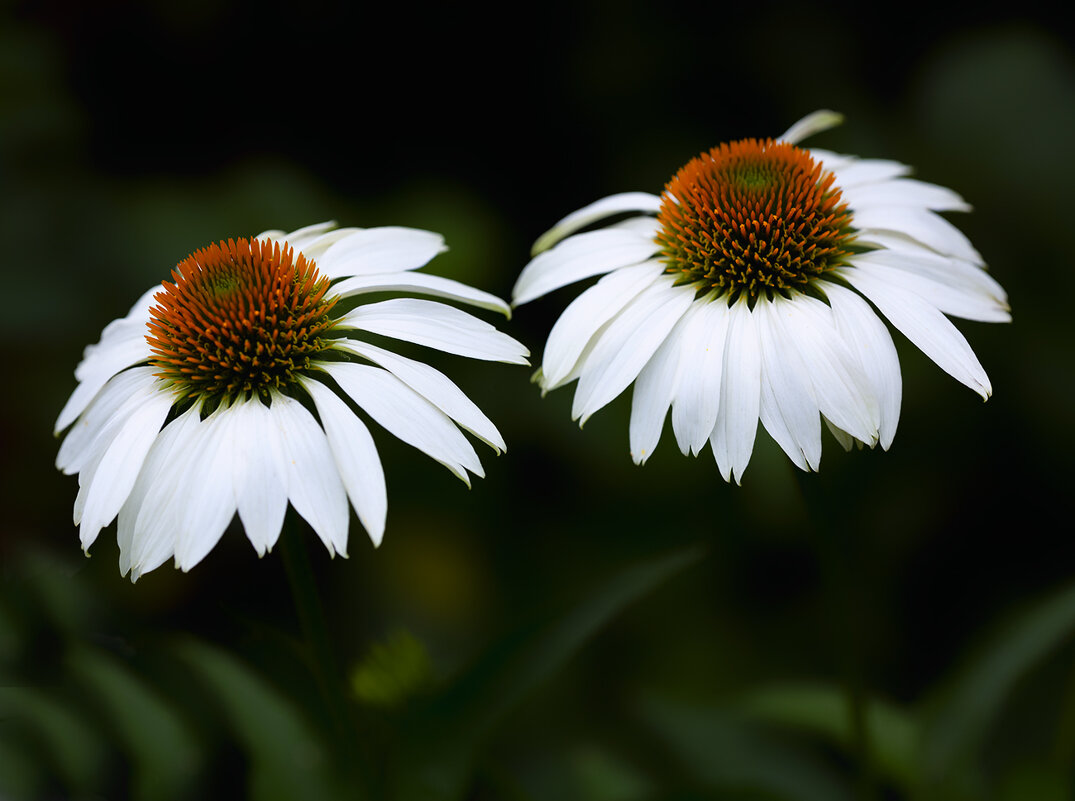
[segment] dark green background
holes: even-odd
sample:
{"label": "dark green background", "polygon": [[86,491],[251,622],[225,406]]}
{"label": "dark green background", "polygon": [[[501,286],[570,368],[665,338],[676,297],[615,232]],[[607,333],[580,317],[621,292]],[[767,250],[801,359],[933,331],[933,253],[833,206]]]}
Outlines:
{"label": "dark green background", "polygon": [[[671,798],[821,799],[850,797],[863,785],[841,692],[854,679],[887,705],[873,732],[877,781],[888,798],[1072,799],[1075,780],[1075,545],[1072,533],[1072,345],[1075,94],[1072,28],[1025,5],[967,16],[935,4],[863,9],[791,4],[740,6],[592,2],[521,5],[479,12],[459,5],[72,2],[6,3],[0,13],[0,348],[6,376],[1,396],[0,798],[292,798],[291,780],[308,796],[626,801]],[[775,134],[817,107],[842,110],[848,122],[809,144],[914,164],[918,177],[959,190],[976,209],[957,218],[1012,299],[1012,325],[959,323],[992,379],[995,395],[986,405],[896,336],[904,377],[904,411],[892,451],[845,454],[827,439],[821,474],[802,480],[763,433],[741,488],[723,484],[708,448],[698,460],[681,457],[669,433],[644,469],[628,459],[626,396],[579,428],[570,421],[570,387],[541,398],[526,369],[433,354],[423,357],[452,376],[501,428],[509,453],[481,452],[488,476],[469,491],[434,462],[375,429],[389,484],[388,532],[378,551],[353,521],[349,559],[330,561],[313,536],[305,537],[345,681],[365,667],[344,715],[359,733],[341,738],[308,666],[279,554],[260,560],[236,528],[188,575],[163,566],[133,586],[118,575],[114,527],[105,529],[86,560],[69,517],[77,482],[54,471],[53,421],[71,390],[81,349],[188,252],[213,240],[335,218],[345,226],[406,225],[443,232],[451,249],[427,268],[507,297],[534,239],[565,213],[616,191],[657,191],[681,163],[724,139]],[[540,356],[542,341],[577,286],[525,306],[501,326]]]}

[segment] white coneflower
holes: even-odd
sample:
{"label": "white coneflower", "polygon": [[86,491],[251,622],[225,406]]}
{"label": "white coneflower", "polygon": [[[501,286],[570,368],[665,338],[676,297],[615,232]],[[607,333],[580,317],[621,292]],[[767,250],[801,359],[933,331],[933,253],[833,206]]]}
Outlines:
{"label": "white coneflower", "polygon": [[[758,420],[799,468],[816,471],[820,465],[822,419],[846,448],[855,440],[888,449],[895,434],[901,402],[901,374],[893,342],[877,311],[950,375],[988,399],[991,392],[988,377],[966,341],[945,315],[995,323],[1011,320],[1004,290],[985,272],[983,260],[964,235],[936,212],[970,209],[952,190],[906,177],[911,168],[891,160],[864,159],[796,146],[803,137],[838,123],[841,117],[825,110],[806,117],[777,140],[746,139],[723,144],[695,158],[676,173],[661,196],[635,192],[607,197],[565,217],[535,243],[534,256],[515,283],[514,304],[522,304],[582,278],[605,275],[570,304],[549,334],[537,380],[546,391],[578,379],[571,415],[582,422],[634,383],[629,443],[634,461],[643,464],[656,447],[669,409],[679,449],[696,455],[709,441],[723,478],[739,482],[752,454]],[[588,225],[625,213],[633,216],[601,229],[576,234]]]}
{"label": "white coneflower", "polygon": [[375,545],[383,538],[387,505],[384,473],[372,438],[352,403],[396,436],[437,460],[470,486],[468,472],[483,476],[481,463],[460,427],[500,452],[506,447],[494,424],[446,376],[431,367],[358,339],[364,331],[478,359],[527,364],[527,349],[486,322],[444,303],[397,297],[341,311],[343,299],[378,291],[429,294],[509,314],[504,301],[458,282],[414,271],[444,249],[443,237],[427,231],[395,227],[337,230],[329,222],[286,234],[276,231],[208,246],[193,253],[172,271],[172,280],[144,294],[125,317],[106,326],[99,343],[88,347],[75,373],[79,383],[56,422],[56,434],[71,426],[57,456],[57,467],[80,478],[74,516],[84,550],[117,515],[121,572],[135,579],[174,556],[176,566],[188,571],[212,549],[236,513],[259,555],[276,543],[289,500],[331,552],[346,554],[350,502]]}

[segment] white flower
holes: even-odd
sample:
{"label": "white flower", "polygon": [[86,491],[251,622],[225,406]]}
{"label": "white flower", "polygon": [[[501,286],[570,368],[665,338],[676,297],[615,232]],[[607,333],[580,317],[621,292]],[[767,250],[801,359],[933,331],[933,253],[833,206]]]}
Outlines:
{"label": "white flower", "polygon": [[79,383],[56,421],[56,434],[71,426],[57,456],[57,467],[80,478],[73,516],[85,550],[117,515],[121,573],[137,578],[174,556],[176,566],[188,571],[214,547],[236,512],[259,555],[271,549],[279,536],[288,500],[332,553],[346,554],[350,502],[375,545],[383,538],[387,505],[384,473],[370,432],[350,406],[352,402],[394,435],[432,457],[469,485],[469,473],[484,475],[478,457],[460,427],[500,452],[506,447],[496,427],[452,381],[432,367],[356,338],[367,332],[478,359],[524,364],[529,353],[521,344],[472,315],[440,302],[403,297],[356,305],[353,297],[385,291],[431,295],[511,314],[504,301],[458,282],[415,271],[445,249],[441,235],[409,228],[336,229],[329,222],[291,232],[273,231],[200,249],[175,267],[172,279],[142,295],[127,316],[107,325],[98,344],[87,347],[75,374]]}
{"label": "white flower", "polygon": [[[1005,291],[986,273],[981,256],[959,230],[936,212],[970,210],[954,191],[906,177],[911,168],[893,161],[861,158],[796,147],[798,140],[841,121],[834,112],[818,112],[803,119],[777,140],[742,140],[717,147],[684,165],[659,196],[638,192],[609,196],[565,217],[539,240],[512,293],[516,306],[583,278],[604,275],[570,304],[550,332],[537,378],[544,392],[578,379],[571,416],[582,423],[634,383],[629,437],[633,461],[643,464],[657,446],[668,410],[681,452],[698,454],[708,441],[724,479],[739,482],[752,454],[758,420],[800,469],[818,470],[821,457],[821,419],[846,448],[855,440],[887,449],[894,440],[903,387],[896,350],[879,313],[946,372],[988,399],[991,383],[965,339],[945,315],[995,323],[1010,321]],[[624,213],[630,216],[600,229],[576,233],[586,227]]]}

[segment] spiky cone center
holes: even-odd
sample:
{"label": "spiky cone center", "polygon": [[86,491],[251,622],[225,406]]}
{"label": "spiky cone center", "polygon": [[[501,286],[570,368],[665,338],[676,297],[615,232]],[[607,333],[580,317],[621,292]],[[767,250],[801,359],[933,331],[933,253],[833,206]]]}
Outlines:
{"label": "spiky cone center", "polygon": [[153,354],[151,363],[159,369],[158,376],[170,382],[181,397],[220,402],[256,392],[266,398],[271,390],[281,390],[296,383],[298,373],[311,367],[311,360],[328,349],[330,343],[323,336],[333,323],[329,316],[336,299],[326,296],[330,283],[303,254],[277,242],[242,238],[200,248],[178,264],[155,298],[157,305],[151,308],[147,339]]}
{"label": "spiky cone center", "polygon": [[702,291],[733,299],[745,293],[753,301],[759,294],[788,293],[805,290],[809,283],[840,264],[851,251],[854,232],[851,213],[834,184],[835,176],[814,160],[808,152],[789,143],[770,140],[746,139],[720,145],[688,162],[666,185],[657,219],[660,225],[656,238],[669,273],[677,276],[677,284],[690,284]]}

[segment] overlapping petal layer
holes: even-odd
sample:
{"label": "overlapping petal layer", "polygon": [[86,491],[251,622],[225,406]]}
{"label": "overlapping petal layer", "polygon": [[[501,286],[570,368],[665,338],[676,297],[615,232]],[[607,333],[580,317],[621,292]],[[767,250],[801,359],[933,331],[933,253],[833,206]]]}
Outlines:
{"label": "overlapping petal layer", "polygon": [[408,228],[337,229],[329,222],[290,232],[268,231],[255,238],[293,247],[333,282],[326,297],[337,299],[322,353],[301,366],[294,385],[279,389],[240,392],[206,401],[159,377],[146,336],[151,307],[160,302],[160,286],[144,294],[125,317],[106,326],[99,343],[88,347],[75,373],[80,382],[55,423],[57,435],[69,428],[56,458],[59,469],[80,476],[74,516],[85,549],[117,516],[120,568],[134,580],[172,557],[178,569],[189,570],[212,550],[236,514],[259,556],[276,545],[288,503],[308,522],[330,553],[347,554],[349,504],[375,544],[383,538],[387,511],[386,480],[374,441],[359,411],[448,468],[469,485],[469,474],[484,475],[479,458],[462,431],[470,432],[499,453],[507,448],[495,426],[452,381],[434,368],[358,338],[364,331],[479,359],[526,365],[528,350],[479,318],[438,301],[402,297],[353,306],[368,296],[388,292],[431,296],[509,314],[511,308],[497,297],[452,280],[417,271],[445,248],[440,234]]}
{"label": "overlapping petal layer", "polygon": [[[899,162],[803,150],[801,160],[821,166],[850,213],[851,230],[839,233],[848,247],[803,287],[752,292],[719,290],[683,279],[656,237],[662,198],[639,192],[609,196],[565,217],[535,243],[533,260],[522,270],[512,296],[516,307],[584,277],[603,276],[568,306],[549,334],[538,379],[544,392],[577,380],[572,416],[582,421],[634,384],[629,436],[632,459],[641,465],[652,455],[670,411],[674,436],[683,454],[697,454],[708,441],[724,479],[739,481],[749,461],[759,421],[799,469],[820,469],[822,421],[847,447],[855,441],[888,449],[896,432],[902,398],[900,366],[886,320],[947,373],[988,399],[992,389],[983,367],[949,317],[991,322],[1010,321],[1006,292],[986,271],[981,255],[941,212],[968,211],[970,206],[953,190],[906,177],[912,170]],[[795,124],[778,141],[793,144],[840,121],[839,115],[820,111]],[[587,229],[614,215],[634,215],[605,228]],[[680,203],[666,190],[666,202]],[[729,202],[720,194],[711,203]],[[757,180],[753,172],[740,180]]]}

